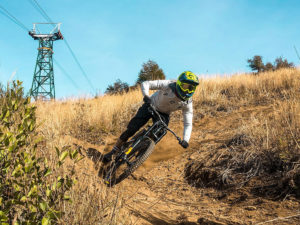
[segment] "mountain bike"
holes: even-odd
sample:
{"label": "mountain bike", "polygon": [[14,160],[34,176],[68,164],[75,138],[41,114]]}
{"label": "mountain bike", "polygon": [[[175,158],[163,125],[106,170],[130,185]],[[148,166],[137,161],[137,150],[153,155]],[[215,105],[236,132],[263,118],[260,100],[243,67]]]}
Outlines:
{"label": "mountain bike", "polygon": [[153,120],[153,124],[143,129],[136,135],[128,141],[121,147],[121,151],[115,157],[110,164],[106,169],[107,172],[103,176],[105,184],[111,187],[121,182],[135,171],[150,155],[153,151],[156,144],[166,135],[167,131],[171,132],[175,136],[179,143],[182,142],[181,138],[176,135],[168,126],[162,119],[160,115],[150,103],[148,110],[151,112]]}

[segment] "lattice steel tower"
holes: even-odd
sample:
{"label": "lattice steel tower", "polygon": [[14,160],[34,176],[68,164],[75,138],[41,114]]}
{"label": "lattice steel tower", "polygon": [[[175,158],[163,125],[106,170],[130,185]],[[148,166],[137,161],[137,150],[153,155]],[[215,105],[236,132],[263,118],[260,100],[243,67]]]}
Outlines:
{"label": "lattice steel tower", "polygon": [[[35,40],[39,40],[39,45],[38,52],[34,74],[30,94],[36,101],[38,99],[45,100],[55,99],[55,87],[54,80],[53,61],[52,57],[53,53],[53,42],[58,40],[62,40],[63,37],[60,31],[60,23],[34,23],[32,31],[29,31],[29,35]],[[46,33],[47,32],[40,31],[39,27],[43,26],[47,26],[51,24],[54,28],[50,32]]]}

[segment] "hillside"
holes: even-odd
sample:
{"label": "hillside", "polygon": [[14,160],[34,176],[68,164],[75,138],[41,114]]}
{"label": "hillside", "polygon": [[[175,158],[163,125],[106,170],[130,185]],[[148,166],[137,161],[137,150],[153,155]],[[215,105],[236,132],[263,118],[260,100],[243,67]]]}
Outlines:
{"label": "hillside", "polygon": [[[36,104],[40,135],[44,137],[44,142],[40,147],[42,155],[48,158],[50,162],[55,161],[55,146],[62,147],[68,146],[78,149],[85,158],[76,166],[77,184],[70,194],[73,200],[71,204],[61,206],[66,213],[61,222],[67,224],[283,224],[300,224],[300,218],[300,117],[299,113],[300,105],[300,70],[281,70],[258,75],[242,74],[229,77],[219,77],[203,79],[194,97],[194,122],[190,148],[184,150],[177,143],[175,138],[169,134],[157,145],[154,152],[142,167],[137,170],[132,176],[113,188],[107,188],[102,182],[99,172],[101,165],[99,158],[103,152],[107,152],[113,145],[118,136],[140,105],[142,97],[138,90],[122,95],[100,97],[96,99],[60,101]],[[182,114],[178,112],[172,115],[170,126],[178,134],[182,134]],[[64,169],[69,170],[67,165]]]}

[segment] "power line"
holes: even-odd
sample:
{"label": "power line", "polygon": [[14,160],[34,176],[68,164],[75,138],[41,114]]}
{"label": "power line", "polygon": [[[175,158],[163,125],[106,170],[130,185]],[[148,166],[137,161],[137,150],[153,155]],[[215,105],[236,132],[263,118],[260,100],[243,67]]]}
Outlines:
{"label": "power line", "polygon": [[[26,31],[29,31],[29,29],[20,21],[15,17],[7,10],[2,6],[0,5],[0,13],[5,16],[17,25],[19,26]],[[63,73],[71,82],[77,89],[80,89],[76,83],[71,77],[59,63],[54,59],[53,59],[55,63],[60,69]],[[39,7],[38,9],[32,2],[32,4],[39,12],[39,8],[46,14],[41,8],[35,0],[34,0]],[[48,16],[48,18],[44,17],[48,20],[48,19],[51,20]]]}
{"label": "power line", "polygon": [[72,78],[65,70],[58,62],[58,61],[53,58],[53,60],[55,63],[60,69],[66,77],[70,80],[74,87],[76,87],[79,91],[80,89],[76,83]]}
{"label": "power line", "polygon": [[2,8],[2,12],[0,9],[0,14],[1,13],[13,22],[19,26],[27,32],[30,30],[12,14],[1,5],[0,4],[0,8],[1,10]]}
{"label": "power line", "polygon": [[22,28],[24,27],[21,26],[13,19],[8,15],[4,13],[4,12],[0,10],[0,13],[6,17],[17,25],[21,27]]}
{"label": "power line", "polygon": [[[65,37],[64,40],[64,41],[67,47],[80,70],[87,81],[93,90],[94,92],[95,90],[95,89],[92,83],[88,77],[85,71],[81,65],[79,61],[74,52],[67,41]],[[28,0],[34,7],[48,22],[53,23],[51,19],[47,14],[45,10],[40,6],[36,0]]]}
{"label": "power line", "polygon": [[300,57],[295,45],[294,44],[294,48],[297,56],[300,62]]}
{"label": "power line", "polygon": [[45,16],[47,19],[48,17],[48,22],[49,20],[52,24],[53,22],[51,19],[43,9],[38,3],[36,0],[33,0],[41,11]]}
{"label": "power line", "polygon": [[[51,19],[46,13],[36,0],[28,0],[33,7],[46,19],[46,21],[53,23],[53,21]],[[54,24],[53,26],[55,26]]]}
{"label": "power line", "polygon": [[64,39],[65,43],[67,46],[74,59],[81,71],[84,76],[88,82],[91,87],[92,87],[93,91],[95,91],[95,89],[91,82],[86,73],[82,67],[73,51],[68,43],[66,39]]}

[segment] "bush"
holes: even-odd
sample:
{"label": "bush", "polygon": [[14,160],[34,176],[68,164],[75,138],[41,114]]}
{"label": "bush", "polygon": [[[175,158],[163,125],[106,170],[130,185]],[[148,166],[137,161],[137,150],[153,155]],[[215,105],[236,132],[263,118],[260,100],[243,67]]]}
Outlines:
{"label": "bush", "polygon": [[59,168],[63,165],[65,160],[68,156],[76,162],[80,160],[77,151],[72,151],[66,148],[61,151],[56,149],[58,160],[57,165],[52,169],[47,165],[47,160],[38,156],[37,149],[40,140],[37,136],[36,130],[36,119],[35,112],[36,108],[30,104],[30,98],[24,98],[20,81],[12,83],[12,88],[8,86],[6,90],[0,93],[0,153],[0,218],[1,224],[48,224],[52,222],[58,222],[63,213],[59,208],[59,204],[63,201],[69,201],[68,193],[75,181],[73,178],[74,170],[68,175],[55,177],[53,174],[58,174]]}
{"label": "bush", "polygon": [[258,73],[264,70],[264,66],[265,67],[262,61],[262,57],[258,55],[255,55],[252,59],[248,59],[247,61],[249,65],[248,66],[253,70],[251,71],[256,71]]}
{"label": "bush", "polygon": [[294,66],[294,64],[292,63],[290,63],[286,60],[288,59],[284,59],[281,57],[279,57],[275,59],[275,62],[273,67],[276,71],[276,69],[287,68],[293,68]]}
{"label": "bush", "polygon": [[290,63],[286,60],[288,59],[284,59],[281,57],[276,58],[274,64],[268,62],[265,64],[263,63],[262,58],[261,56],[257,55],[256,55],[251,59],[249,59],[247,60],[248,64],[252,71],[254,71],[256,74],[262,72],[272,71],[284,68],[293,68],[295,67],[294,63]]}
{"label": "bush", "polygon": [[109,85],[107,88],[105,92],[107,94],[120,94],[126,92],[130,91],[129,90],[129,86],[126,82],[122,82],[119,78],[113,85]]}
{"label": "bush", "polygon": [[165,79],[165,75],[163,71],[158,65],[155,61],[149,60],[148,61],[148,62],[143,64],[138,76],[137,83],[141,83],[148,80],[163,80]]}

